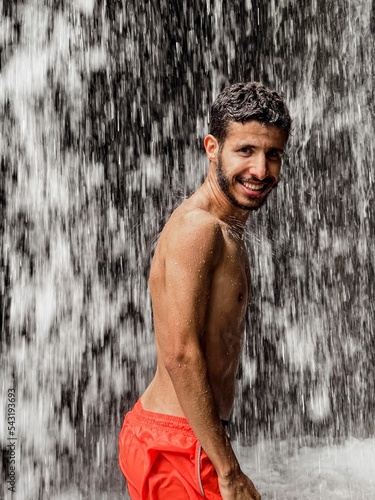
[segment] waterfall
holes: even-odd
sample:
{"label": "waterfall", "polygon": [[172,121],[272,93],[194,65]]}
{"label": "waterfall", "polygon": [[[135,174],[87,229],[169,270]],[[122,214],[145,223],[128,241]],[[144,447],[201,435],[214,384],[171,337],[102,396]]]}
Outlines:
{"label": "waterfall", "polygon": [[[0,352],[1,398],[6,411],[8,389],[16,393],[15,424],[16,498],[122,498],[126,487],[117,466],[117,437],[124,416],[151,379],[155,366],[151,305],[147,287],[148,270],[156,238],[172,209],[200,185],[208,168],[202,145],[211,103],[224,86],[237,81],[258,80],[283,93],[294,121],[281,182],[263,209],[250,217],[246,234],[252,277],[252,293],[232,425],[242,454],[261,485],[262,498],[302,498],[293,495],[295,484],[283,482],[283,470],[291,464],[298,469],[303,451],[325,463],[346,464],[339,447],[346,445],[367,463],[374,458],[375,405],[374,272],[375,257],[374,192],[374,3],[363,0],[314,1],[272,0],[141,2],[134,0],[3,0],[0,4],[1,223],[1,335]],[[3,457],[7,455],[8,432],[5,418],[0,426]],[[335,474],[324,485],[326,497],[334,498]],[[317,490],[309,490],[306,472],[303,499],[317,498]],[[375,494],[374,483],[361,491],[366,499]],[[6,458],[2,495],[7,499]],[[279,469],[265,458],[284,460]]]}

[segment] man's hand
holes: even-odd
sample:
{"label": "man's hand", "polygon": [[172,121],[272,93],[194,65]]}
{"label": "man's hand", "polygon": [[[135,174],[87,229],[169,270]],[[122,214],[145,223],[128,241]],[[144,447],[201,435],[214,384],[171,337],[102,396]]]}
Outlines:
{"label": "man's hand", "polygon": [[219,487],[223,500],[261,500],[261,496],[255,487],[252,481],[240,470],[237,474],[230,478],[223,479],[219,477]]}

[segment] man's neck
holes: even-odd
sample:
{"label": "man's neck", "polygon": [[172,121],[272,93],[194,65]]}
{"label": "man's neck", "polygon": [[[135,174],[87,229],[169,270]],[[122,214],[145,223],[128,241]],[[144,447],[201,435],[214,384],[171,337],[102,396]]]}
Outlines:
{"label": "man's neck", "polygon": [[210,168],[206,179],[202,186],[198,189],[197,193],[205,204],[208,211],[214,215],[220,220],[229,226],[230,229],[238,236],[242,237],[244,230],[250,211],[236,207],[227,197],[220,188],[212,168]]}

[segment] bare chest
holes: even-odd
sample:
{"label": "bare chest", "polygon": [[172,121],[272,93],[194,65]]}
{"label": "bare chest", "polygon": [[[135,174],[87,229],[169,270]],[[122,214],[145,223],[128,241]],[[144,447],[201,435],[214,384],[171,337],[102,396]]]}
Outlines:
{"label": "bare chest", "polygon": [[230,324],[236,325],[238,329],[242,325],[248,302],[249,296],[249,279],[250,281],[248,258],[242,242],[238,243],[230,240],[227,244],[222,260],[216,269],[213,277],[211,293],[211,306],[217,313],[222,325]]}
{"label": "bare chest", "polygon": [[213,277],[210,298],[210,302],[203,345],[205,350],[208,368],[216,397],[222,409],[222,414],[229,414],[233,401],[235,375],[237,370],[242,345],[245,322],[245,316],[249,299],[249,271],[248,258],[242,245],[233,244],[229,242],[222,260],[216,269]]}

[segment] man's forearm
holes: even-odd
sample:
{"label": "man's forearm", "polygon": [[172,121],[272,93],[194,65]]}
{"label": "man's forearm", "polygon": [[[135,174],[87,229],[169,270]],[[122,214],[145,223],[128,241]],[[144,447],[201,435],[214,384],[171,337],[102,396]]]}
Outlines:
{"label": "man's forearm", "polygon": [[223,478],[229,476],[239,470],[239,465],[224,428],[221,423],[219,414],[208,375],[206,363],[202,353],[199,351],[187,356],[182,356],[168,363],[166,367],[170,376],[181,407],[187,419],[205,452],[213,464],[218,475]]}

